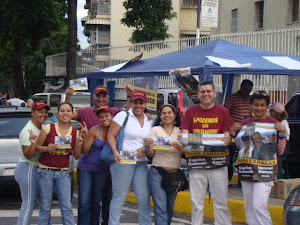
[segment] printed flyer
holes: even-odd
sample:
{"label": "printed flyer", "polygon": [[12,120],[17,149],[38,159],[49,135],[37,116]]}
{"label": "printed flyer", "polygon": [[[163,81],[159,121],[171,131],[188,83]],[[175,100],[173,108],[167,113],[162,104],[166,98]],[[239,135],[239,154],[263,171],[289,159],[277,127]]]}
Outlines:
{"label": "printed flyer", "polygon": [[72,136],[55,136],[55,141],[54,139],[56,146],[57,144],[57,149],[56,151],[52,151],[51,154],[60,155],[65,155],[70,153],[71,149]]}
{"label": "printed flyer", "polygon": [[211,169],[226,166],[229,164],[229,152],[225,146],[223,139],[225,134],[200,134],[190,133],[188,134],[182,134],[182,139],[180,140],[181,144],[185,147],[186,151],[187,165],[189,171],[195,169]]}
{"label": "printed flyer", "polygon": [[200,101],[197,95],[199,82],[192,76],[191,72],[190,67],[186,68],[182,68],[171,70],[169,73],[170,76],[177,86],[185,92],[191,99],[195,104],[199,104],[201,102]]}
{"label": "printed flyer", "polygon": [[253,123],[251,124],[244,125],[236,137],[236,141],[239,146],[239,152],[237,161],[237,165],[239,174],[239,180],[244,181],[251,181],[266,182],[275,180],[278,171],[277,164],[277,131],[274,127],[274,123]]}
{"label": "printed flyer", "polygon": [[88,90],[88,83],[87,78],[81,78],[77,79],[73,79],[69,81],[70,83],[70,87],[71,87],[75,90]]}
{"label": "printed flyer", "polygon": [[171,148],[170,143],[171,145],[171,137],[167,137],[158,136],[154,137],[153,148],[153,149],[157,150],[158,149],[170,150]]}
{"label": "printed flyer", "polygon": [[135,151],[120,151],[121,164],[136,164],[136,158],[137,160],[136,153]]}

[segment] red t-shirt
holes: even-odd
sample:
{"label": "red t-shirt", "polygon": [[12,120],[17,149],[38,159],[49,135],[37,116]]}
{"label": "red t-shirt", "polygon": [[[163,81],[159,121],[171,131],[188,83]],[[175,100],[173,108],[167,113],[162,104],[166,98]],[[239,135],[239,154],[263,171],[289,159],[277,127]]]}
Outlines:
{"label": "red t-shirt", "polygon": [[200,104],[198,104],[188,108],[181,123],[180,128],[189,130],[189,133],[212,134],[224,133],[229,130],[233,123],[230,115],[229,111],[225,108],[216,104],[210,109],[206,110],[201,108]]}
{"label": "red t-shirt", "polygon": [[[38,161],[38,162],[44,166],[48,167],[57,168],[68,168],[69,166],[69,155],[71,154],[71,150],[69,154],[68,154],[57,155],[51,154],[48,152],[43,152],[40,157]],[[50,131],[45,141],[44,146],[48,146],[51,143],[55,144],[55,137],[58,136],[58,135],[55,129],[55,124],[50,124]],[[72,132],[71,135],[72,137],[71,146],[73,150],[74,148],[77,134],[77,130],[74,128],[72,128]]]}

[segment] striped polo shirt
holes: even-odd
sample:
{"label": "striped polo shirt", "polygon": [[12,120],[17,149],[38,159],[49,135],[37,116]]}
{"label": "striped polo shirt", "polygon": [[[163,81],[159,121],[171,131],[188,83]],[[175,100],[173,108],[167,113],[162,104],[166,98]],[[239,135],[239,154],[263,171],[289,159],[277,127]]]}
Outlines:
{"label": "striped polo shirt", "polygon": [[224,107],[228,109],[231,115],[233,122],[242,122],[242,120],[246,117],[251,117],[251,110],[250,99],[250,95],[246,96],[248,97],[243,97],[240,92],[241,91],[238,91],[227,98],[225,102]]}

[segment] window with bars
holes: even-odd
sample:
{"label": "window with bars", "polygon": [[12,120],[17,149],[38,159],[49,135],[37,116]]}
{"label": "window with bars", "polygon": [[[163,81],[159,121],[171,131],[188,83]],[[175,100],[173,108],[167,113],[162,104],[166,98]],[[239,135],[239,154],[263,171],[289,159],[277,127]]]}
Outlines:
{"label": "window with bars", "polygon": [[231,33],[236,33],[237,31],[238,16],[237,18],[238,14],[237,16],[238,13],[238,9],[233,9],[231,12]]}
{"label": "window with bars", "polygon": [[[182,0],[182,7],[197,7],[198,5],[198,0]],[[200,1],[201,3],[201,0]]]}
{"label": "window with bars", "polygon": [[254,20],[255,18],[255,24],[254,22],[255,28],[256,30],[263,29],[264,25],[264,1],[259,1],[255,2],[255,15]]}

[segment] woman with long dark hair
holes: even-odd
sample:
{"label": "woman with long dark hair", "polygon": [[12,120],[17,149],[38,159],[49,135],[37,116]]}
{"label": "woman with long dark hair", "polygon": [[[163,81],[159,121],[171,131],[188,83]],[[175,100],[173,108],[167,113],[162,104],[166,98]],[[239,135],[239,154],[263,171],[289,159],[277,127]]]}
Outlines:
{"label": "woman with long dark hair", "polygon": [[[163,178],[159,171],[162,169],[170,173],[176,172],[181,166],[181,155],[185,153],[183,146],[179,144],[178,137],[181,133],[179,126],[181,121],[179,116],[174,106],[170,104],[166,104],[161,106],[158,112],[158,117],[154,124],[154,126],[151,130],[147,137],[146,142],[146,146],[150,146],[147,152],[147,156],[152,157],[152,166],[149,173],[149,181],[154,205],[155,225],[170,225],[173,214],[174,203],[176,198],[177,193],[172,192],[168,192],[162,188],[161,182]],[[153,149],[153,142],[155,137],[167,137],[171,139],[171,144],[170,142],[171,149]]]}

